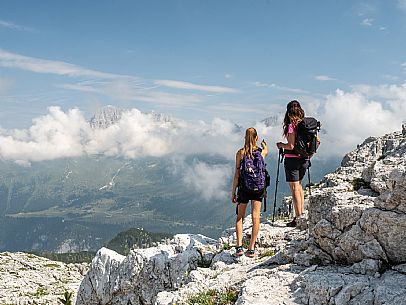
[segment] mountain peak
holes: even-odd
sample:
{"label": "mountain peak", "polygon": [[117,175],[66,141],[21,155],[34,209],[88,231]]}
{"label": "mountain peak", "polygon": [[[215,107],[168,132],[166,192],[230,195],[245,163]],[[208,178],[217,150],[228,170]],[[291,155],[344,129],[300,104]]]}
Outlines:
{"label": "mountain peak", "polygon": [[274,115],[267,117],[260,121],[260,122],[265,124],[266,127],[274,127],[279,126],[279,120],[278,115]]}
{"label": "mountain peak", "polygon": [[111,105],[109,105],[102,107],[90,120],[90,124],[92,128],[106,128],[116,123],[121,119],[123,111],[122,109]]}
{"label": "mountain peak", "polygon": [[174,121],[172,117],[169,115],[162,113],[158,113],[154,111],[152,111],[148,113],[154,121],[166,123],[170,123]]}

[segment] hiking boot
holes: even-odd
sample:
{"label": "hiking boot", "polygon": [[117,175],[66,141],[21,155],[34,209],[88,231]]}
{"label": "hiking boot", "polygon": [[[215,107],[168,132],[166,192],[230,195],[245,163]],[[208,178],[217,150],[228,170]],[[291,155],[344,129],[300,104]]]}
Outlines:
{"label": "hiking boot", "polygon": [[287,223],[286,226],[289,227],[296,227],[297,225],[296,219],[295,217],[292,221]]}
{"label": "hiking boot", "polygon": [[242,246],[238,246],[236,249],[236,251],[235,255],[238,257],[243,255],[244,254],[244,250]]}

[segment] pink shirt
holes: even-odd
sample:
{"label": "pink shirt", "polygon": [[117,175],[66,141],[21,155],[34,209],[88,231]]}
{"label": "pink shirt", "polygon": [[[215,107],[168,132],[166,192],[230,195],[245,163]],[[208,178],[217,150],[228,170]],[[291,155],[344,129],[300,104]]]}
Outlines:
{"label": "pink shirt", "polygon": [[[296,131],[297,127],[298,126],[291,124],[289,124],[288,127],[288,135],[291,134],[295,134],[296,137],[297,129]],[[286,155],[285,153],[285,158],[300,158],[302,157],[298,154],[291,154],[287,153]]]}

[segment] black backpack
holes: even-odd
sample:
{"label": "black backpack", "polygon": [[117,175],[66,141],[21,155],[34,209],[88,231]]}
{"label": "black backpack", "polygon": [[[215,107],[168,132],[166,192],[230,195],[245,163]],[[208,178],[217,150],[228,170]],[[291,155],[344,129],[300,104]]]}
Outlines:
{"label": "black backpack", "polygon": [[310,157],[316,152],[319,145],[318,132],[320,129],[320,122],[314,118],[310,117],[305,117],[297,126],[297,131],[294,150],[294,154],[299,154],[304,157]]}

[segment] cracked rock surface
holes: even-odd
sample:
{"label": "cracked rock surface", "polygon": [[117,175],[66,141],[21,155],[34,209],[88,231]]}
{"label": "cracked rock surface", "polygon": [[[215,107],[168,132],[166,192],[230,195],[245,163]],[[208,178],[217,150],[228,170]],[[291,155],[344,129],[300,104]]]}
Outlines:
{"label": "cracked rock surface", "polygon": [[[342,162],[342,166],[333,173],[325,176],[319,189],[315,191],[309,200],[309,234],[313,238],[314,244],[331,257],[332,261],[350,264],[359,262],[365,259],[373,259],[392,264],[398,264],[406,261],[406,241],[404,234],[406,227],[406,138],[403,132],[397,132],[377,138],[368,138],[353,151],[346,155]],[[363,185],[357,190],[357,183]]]}
{"label": "cracked rock surface", "polygon": [[57,262],[30,254],[19,252],[15,253],[5,252],[0,254],[0,304],[43,304],[52,305],[60,304],[57,298],[63,298],[64,291],[76,292],[88,268],[88,264],[66,264]]}

